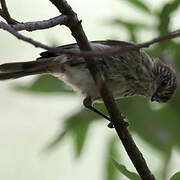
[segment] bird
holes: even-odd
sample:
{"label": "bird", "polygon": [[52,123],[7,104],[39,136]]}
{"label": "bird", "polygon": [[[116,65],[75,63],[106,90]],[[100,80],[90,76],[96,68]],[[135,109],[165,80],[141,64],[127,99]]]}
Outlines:
{"label": "bird", "polygon": [[[122,51],[116,54],[99,57],[101,56],[95,57],[95,62],[101,75],[107,86],[112,93],[114,98],[117,99],[133,96],[143,96],[148,99],[162,103],[166,103],[174,96],[177,86],[176,73],[172,66],[163,62],[158,58],[151,58],[142,48],[129,51]],[[35,61],[19,62],[7,63],[0,65],[0,80],[4,80],[20,78],[26,76],[40,74],[50,74],[58,78],[63,81],[78,93],[82,94],[84,98],[85,106],[94,111],[98,111],[90,104],[98,102],[102,102],[101,96],[89,71],[84,57],[78,57],[67,53],[53,52],[49,50],[41,53],[39,57]],[[99,52],[121,47],[131,46],[135,44],[122,41],[112,40],[105,40],[103,41],[91,41],[90,44],[93,50],[99,51]],[[75,43],[56,47],[60,50],[69,50],[79,52],[79,46]],[[100,113],[104,118],[109,118],[106,116]]]}

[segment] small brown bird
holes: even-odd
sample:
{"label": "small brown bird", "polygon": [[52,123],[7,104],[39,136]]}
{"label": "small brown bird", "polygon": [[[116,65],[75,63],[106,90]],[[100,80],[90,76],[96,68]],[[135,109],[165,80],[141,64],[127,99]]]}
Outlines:
{"label": "small brown bird", "polygon": [[[143,96],[152,100],[150,101],[166,102],[172,98],[175,93],[176,87],[176,77],[174,69],[169,65],[165,64],[158,59],[151,59],[141,48],[140,50],[126,51],[118,54],[96,58],[96,62],[100,72],[112,93],[116,99],[131,96]],[[79,92],[86,97],[90,97],[92,102],[95,101],[101,101],[101,97],[96,88],[95,84],[89,71],[87,68],[85,59],[82,57],[76,57],[71,55],[58,53],[54,53],[50,51],[47,51],[40,54],[41,56],[36,61],[9,63],[0,65],[0,80],[14,79],[29,75],[40,74],[51,74],[57,77],[73,88],[74,90]],[[121,47],[134,44],[118,41],[109,40],[107,41],[95,41],[91,42],[91,45],[94,50],[102,51],[115,47]],[[58,49],[73,50],[79,50],[77,44],[68,45],[57,47]]]}

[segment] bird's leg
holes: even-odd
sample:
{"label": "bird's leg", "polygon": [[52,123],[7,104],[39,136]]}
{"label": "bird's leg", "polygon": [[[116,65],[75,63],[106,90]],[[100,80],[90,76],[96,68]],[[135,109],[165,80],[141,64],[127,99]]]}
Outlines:
{"label": "bird's leg", "polygon": [[108,124],[109,129],[110,128],[114,128],[114,125],[112,123],[110,118],[98,110],[92,106],[92,101],[90,96],[88,97],[86,97],[83,101],[84,106],[90,110],[96,113],[109,121],[111,122]]}

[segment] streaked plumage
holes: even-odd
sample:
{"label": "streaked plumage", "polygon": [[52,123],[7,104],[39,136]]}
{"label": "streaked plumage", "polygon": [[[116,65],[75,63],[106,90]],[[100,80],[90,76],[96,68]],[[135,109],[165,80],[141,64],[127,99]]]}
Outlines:
{"label": "streaked plumage", "polygon": [[[166,102],[171,99],[176,89],[176,77],[175,72],[172,67],[163,63],[158,59],[153,59],[149,57],[145,51],[141,50],[137,50],[135,51],[126,51],[121,53],[117,55],[108,56],[104,57],[98,57],[96,60],[99,70],[113,94],[116,99],[125,97],[130,96],[144,96],[152,100],[155,100],[161,102]],[[79,92],[86,97],[91,97],[93,101],[97,101],[101,100],[101,98],[97,91],[93,80],[89,71],[86,66],[86,63],[83,57],[75,57],[68,55],[47,51],[40,54],[42,56],[35,61],[14,63],[9,63],[0,65],[0,80],[12,79],[35,74],[43,74],[47,73],[56,76],[67,84],[71,86],[74,90]],[[95,41],[90,43],[93,49],[101,51],[107,49],[114,47],[119,47],[124,46],[130,44],[125,42],[119,41]],[[68,45],[57,47],[63,49],[78,50],[77,44],[72,44]]]}

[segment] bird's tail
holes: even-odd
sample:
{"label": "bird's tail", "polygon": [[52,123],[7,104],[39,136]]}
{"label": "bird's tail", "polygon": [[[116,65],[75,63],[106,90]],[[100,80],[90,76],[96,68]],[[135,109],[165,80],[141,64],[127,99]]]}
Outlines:
{"label": "bird's tail", "polygon": [[50,62],[53,62],[49,59],[45,60],[41,60],[25,62],[22,62],[8,63],[0,65],[0,80],[4,80],[13,79],[19,78],[25,76],[39,74],[48,73],[48,70],[52,63]]}

